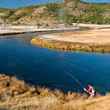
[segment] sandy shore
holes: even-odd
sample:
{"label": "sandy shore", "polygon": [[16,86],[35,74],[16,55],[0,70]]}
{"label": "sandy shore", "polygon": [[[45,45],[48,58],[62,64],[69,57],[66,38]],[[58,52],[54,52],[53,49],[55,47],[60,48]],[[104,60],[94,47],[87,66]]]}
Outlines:
{"label": "sandy shore", "polygon": [[96,30],[81,31],[71,32],[67,32],[55,34],[50,34],[40,36],[43,38],[59,41],[63,41],[68,42],[79,43],[98,44],[103,45],[110,44],[110,29],[94,29]]}
{"label": "sandy shore", "polygon": [[110,52],[110,28],[106,29],[96,29],[80,31],[68,32],[59,33],[49,34],[42,35],[31,40],[31,42],[32,44],[44,47],[63,50],[77,51],[81,51],[96,52]]}
{"label": "sandy shore", "polygon": [[45,27],[31,26],[27,25],[29,26],[23,25],[0,25],[0,35],[7,34],[14,34],[19,33],[34,32],[40,32],[55,31],[66,31],[75,30],[79,30],[81,28],[82,30],[82,28],[86,29],[84,28],[95,29],[102,29],[106,28],[109,29],[110,27],[110,25],[105,25],[91,24],[86,24],[80,23],[76,24],[78,23],[73,23],[73,25],[69,27],[67,27],[63,24],[59,24],[58,26],[53,28],[54,27]]}
{"label": "sandy shore", "polygon": [[0,26],[0,35],[4,35],[8,34],[6,35],[11,34],[15,34],[19,33],[17,34],[22,33],[35,32],[51,32],[56,31],[54,32],[64,31],[68,31],[72,30],[73,31],[81,29],[78,27],[64,27],[60,28],[62,27],[54,28],[39,28],[36,26]]}

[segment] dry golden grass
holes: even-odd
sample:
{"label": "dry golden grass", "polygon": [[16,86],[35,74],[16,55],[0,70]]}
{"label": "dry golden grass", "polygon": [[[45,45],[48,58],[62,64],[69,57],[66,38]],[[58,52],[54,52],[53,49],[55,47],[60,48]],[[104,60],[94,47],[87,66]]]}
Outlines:
{"label": "dry golden grass", "polygon": [[[54,40],[50,38],[49,40],[44,38],[36,37],[37,38],[33,38],[31,41],[31,44],[36,45],[41,47],[45,47],[46,48],[59,50],[66,51],[79,51],[94,52],[99,52],[103,53],[106,52],[110,52],[110,44],[106,43],[108,44],[101,44],[103,45],[99,44],[85,43],[74,42],[64,41],[58,40]],[[62,38],[63,40],[63,37]]]}
{"label": "dry golden grass", "polygon": [[79,31],[69,32],[56,33],[50,34],[41,35],[41,36],[33,38],[31,41],[31,44],[36,45],[43,47],[50,48],[50,49],[54,49],[66,51],[79,51],[96,52],[102,52],[102,53],[106,52],[110,52],[110,36],[109,38],[110,33],[110,29],[109,28],[107,29],[95,29]]}
{"label": "dry golden grass", "polygon": [[[3,97],[1,98],[6,97],[5,100],[2,100],[0,99],[0,110],[110,110],[110,96],[109,94],[105,96],[100,96],[92,98],[87,97],[87,95],[70,92],[69,92],[66,94],[61,91],[57,90],[51,90],[47,88],[42,87],[36,87],[27,85],[24,81],[21,81],[15,78],[16,77],[11,77],[4,75],[0,75],[0,87],[1,87],[0,91],[1,93],[0,98]],[[8,91],[11,87],[13,88],[14,86],[14,90],[15,90],[20,94],[15,94],[10,96],[10,95],[9,93],[8,95],[6,91],[2,92],[1,92],[4,87]],[[22,92],[23,93],[19,92],[22,86],[22,84],[24,88],[27,88],[22,90],[25,90]],[[7,87],[4,83],[8,81],[9,81]],[[14,92],[12,91],[11,91],[12,93]],[[7,96],[5,95],[7,94]],[[20,86],[17,86],[18,85]],[[15,89],[16,88],[18,89]],[[9,96],[11,97],[8,97]]]}
{"label": "dry golden grass", "polygon": [[109,94],[108,96],[103,96],[102,98],[102,96],[98,98],[86,99],[82,98],[81,96],[77,98],[74,97],[74,95],[70,97],[73,97],[73,99],[69,100],[60,99],[54,95],[52,96],[41,96],[37,95],[31,96],[31,95],[29,96],[28,94],[28,96],[24,94],[23,96],[16,96],[6,101],[2,102],[0,102],[0,107],[3,108],[7,109],[8,110],[110,110],[110,98]]}

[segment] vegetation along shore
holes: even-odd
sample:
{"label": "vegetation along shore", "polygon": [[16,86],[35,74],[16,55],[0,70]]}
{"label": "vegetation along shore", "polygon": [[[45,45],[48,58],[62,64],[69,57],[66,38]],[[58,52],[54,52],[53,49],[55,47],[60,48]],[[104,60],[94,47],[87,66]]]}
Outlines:
{"label": "vegetation along shore", "polygon": [[32,39],[31,42],[32,44],[37,45],[39,46],[48,48],[61,50],[66,51],[79,51],[96,52],[101,52],[103,53],[110,52],[110,40],[109,36],[110,32],[110,29],[95,29],[91,30],[78,31],[72,32],[66,32],[62,33],[50,34],[38,36]]}
{"label": "vegetation along shore", "polygon": [[110,106],[110,96],[109,94],[105,96],[99,96],[92,98],[87,98],[89,97],[85,94],[73,93],[74,92],[63,93],[62,91],[55,89],[56,90],[52,90],[48,88],[30,85],[21,80],[19,80],[15,77],[11,76],[8,76],[4,74],[0,74],[0,110],[109,110]]}

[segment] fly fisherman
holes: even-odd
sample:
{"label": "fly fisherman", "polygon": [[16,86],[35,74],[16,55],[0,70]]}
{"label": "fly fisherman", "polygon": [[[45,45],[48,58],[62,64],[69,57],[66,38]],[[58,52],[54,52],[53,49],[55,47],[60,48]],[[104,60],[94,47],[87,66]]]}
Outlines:
{"label": "fly fisherman", "polygon": [[85,88],[84,87],[84,91],[91,97],[94,97],[95,95],[95,90],[93,86],[89,85]]}
{"label": "fly fisherman", "polygon": [[80,81],[74,76],[72,76],[74,75],[70,73],[66,74],[71,77],[82,89],[83,87],[83,89],[90,97],[94,97],[96,94],[96,92],[93,86],[89,84],[89,85],[86,86],[88,87],[84,88],[84,87]]}

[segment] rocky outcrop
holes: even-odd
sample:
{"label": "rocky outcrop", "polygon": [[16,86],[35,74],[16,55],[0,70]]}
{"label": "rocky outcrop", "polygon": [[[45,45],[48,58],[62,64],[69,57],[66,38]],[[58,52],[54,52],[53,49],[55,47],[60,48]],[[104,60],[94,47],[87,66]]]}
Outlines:
{"label": "rocky outcrop", "polygon": [[65,8],[64,6],[65,10],[65,22],[70,24],[74,22],[86,23],[97,24],[110,24],[110,15],[109,17],[110,11],[110,4],[95,4],[83,2],[79,0],[65,0]]}
{"label": "rocky outcrop", "polygon": [[59,12],[62,6],[59,6],[62,4],[48,4],[44,5],[33,6],[22,8],[17,9],[13,10],[15,9],[10,10],[6,9],[0,9],[0,12],[4,13],[4,15],[0,15],[1,19],[1,20],[5,21],[5,24],[20,25],[36,25],[40,28],[41,27],[54,27],[58,24],[59,24],[60,21],[58,15],[59,17]]}

